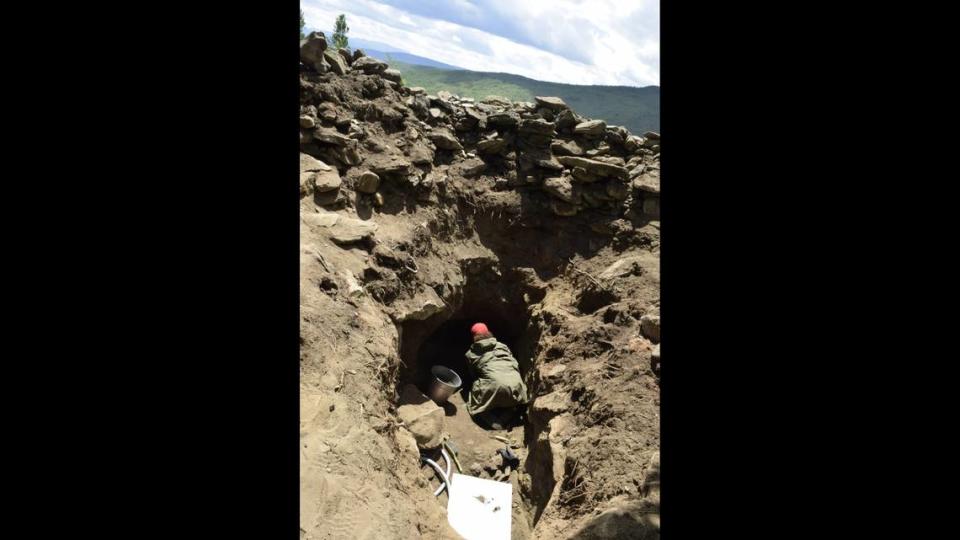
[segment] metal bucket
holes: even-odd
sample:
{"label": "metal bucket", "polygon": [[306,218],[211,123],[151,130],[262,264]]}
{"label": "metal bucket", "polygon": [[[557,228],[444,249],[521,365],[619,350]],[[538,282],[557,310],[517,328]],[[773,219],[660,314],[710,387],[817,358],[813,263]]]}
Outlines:
{"label": "metal bucket", "polygon": [[429,397],[437,404],[445,403],[450,396],[459,389],[462,383],[461,378],[453,371],[443,366],[438,366],[431,367],[431,372],[432,376],[428,392]]}

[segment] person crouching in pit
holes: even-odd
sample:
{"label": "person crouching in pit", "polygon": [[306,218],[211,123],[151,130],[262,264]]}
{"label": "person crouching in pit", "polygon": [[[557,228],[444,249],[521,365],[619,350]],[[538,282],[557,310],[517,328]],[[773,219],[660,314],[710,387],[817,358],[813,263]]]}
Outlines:
{"label": "person crouching in pit", "polygon": [[484,323],[475,323],[471,329],[473,343],[465,354],[471,374],[474,378],[466,406],[469,413],[481,425],[489,429],[500,430],[508,427],[509,422],[513,420],[519,408],[528,403],[527,390],[519,371],[519,365],[507,345],[499,342],[490,332]]}

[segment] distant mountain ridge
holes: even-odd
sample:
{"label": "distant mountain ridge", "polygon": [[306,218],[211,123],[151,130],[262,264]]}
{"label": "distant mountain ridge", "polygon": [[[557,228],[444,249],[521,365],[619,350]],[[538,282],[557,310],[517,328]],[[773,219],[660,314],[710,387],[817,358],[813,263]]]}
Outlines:
{"label": "distant mountain ridge", "polygon": [[420,86],[432,94],[442,90],[479,100],[491,95],[503,96],[515,101],[533,101],[534,96],[556,96],[561,98],[579,114],[606,121],[609,125],[622,125],[633,133],[642,135],[646,131],[660,131],[660,86],[639,87],[617,86],[579,85],[540,81],[514,74],[472,71],[402,51],[395,51],[391,45],[375,41],[351,38],[350,47],[361,49],[368,55],[388,63],[401,71],[405,85],[412,87]]}
{"label": "distant mountain ridge", "polygon": [[442,69],[455,70],[463,70],[463,68],[446,64],[426,58],[403,52],[394,51],[388,52],[367,48],[361,48],[365,54],[372,57],[386,62],[390,64],[397,63],[402,63],[410,65],[417,65]]}
{"label": "distant mountain ridge", "polygon": [[401,71],[404,84],[411,87],[422,87],[432,94],[442,90],[479,100],[491,95],[503,96],[514,101],[534,101],[534,96],[556,96],[562,98],[576,113],[597,119],[602,119],[610,125],[622,125],[633,133],[641,135],[647,131],[660,131],[660,86],[639,87],[584,85],[576,85],[539,81],[514,74],[470,71],[463,69],[446,69],[403,62],[395,56],[393,61],[385,60],[393,67]]}
{"label": "distant mountain ridge", "polygon": [[396,62],[400,62],[413,65],[420,65],[445,69],[460,70],[465,69],[458,66],[451,65],[428,58],[397,50],[393,47],[387,44],[374,41],[352,38],[349,43],[352,49],[361,49],[366,54],[372,57],[389,63]]}

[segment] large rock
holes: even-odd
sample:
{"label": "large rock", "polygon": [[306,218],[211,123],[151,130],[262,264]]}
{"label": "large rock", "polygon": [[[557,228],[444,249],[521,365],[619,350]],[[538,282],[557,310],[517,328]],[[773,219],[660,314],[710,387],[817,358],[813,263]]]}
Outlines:
{"label": "large rock", "polygon": [[592,158],[603,156],[609,154],[610,150],[609,144],[603,143],[599,144],[596,148],[586,151],[585,154],[586,156]]}
{"label": "large rock", "polygon": [[430,105],[439,109],[445,113],[449,115],[455,114],[457,110],[455,106],[450,102],[446,100],[441,99],[436,96],[428,95],[427,97],[430,103]]}
{"label": "large rock", "polygon": [[597,160],[576,156],[561,156],[557,158],[560,163],[570,168],[581,167],[589,173],[600,176],[611,176],[623,178],[628,178],[628,172],[626,168],[622,166]]}
{"label": "large rock", "polygon": [[556,139],[551,144],[551,149],[554,154],[558,156],[582,156],[584,153],[584,149],[575,141],[567,141]]}
{"label": "large rock", "polygon": [[306,196],[314,192],[321,193],[329,192],[338,190],[341,184],[341,179],[337,170],[327,165],[321,161],[305,153],[300,153],[300,193],[301,197]]}
{"label": "large rock", "polygon": [[493,113],[487,116],[487,123],[492,126],[509,127],[517,126],[520,121],[520,116],[514,112],[496,112],[498,113]]}
{"label": "large rock", "polygon": [[572,130],[579,122],[578,117],[570,109],[566,109],[557,114],[555,121],[559,129],[566,130]]}
{"label": "large rock", "polygon": [[457,131],[470,131],[479,128],[485,127],[486,117],[472,108],[465,108],[462,116],[458,118],[455,127]]}
{"label": "large rock", "polygon": [[384,70],[381,74],[383,78],[397,83],[401,83],[402,79],[402,75],[400,71],[394,68],[390,68]]}
{"label": "large rock", "polygon": [[624,147],[628,153],[635,153],[641,148],[644,141],[643,139],[635,135],[630,135],[625,139],[624,143]]}
{"label": "large rock", "polygon": [[397,409],[397,415],[404,426],[413,435],[418,447],[426,449],[435,449],[441,445],[444,425],[444,410],[432,401],[412,384],[408,384],[403,387],[400,398],[400,404]]}
{"label": "large rock", "polygon": [[424,94],[416,94],[410,96],[405,100],[405,104],[412,110],[419,119],[426,119],[429,115],[429,101]]}
{"label": "large rock", "polygon": [[338,75],[345,75],[349,69],[345,60],[340,54],[333,50],[328,49],[324,51],[324,58],[330,66],[331,71],[332,71]]}
{"label": "large rock", "polygon": [[337,115],[336,111],[331,109],[327,109],[320,113],[320,118],[324,121],[333,124],[337,124]]}
{"label": "large rock", "polygon": [[544,182],[543,187],[544,191],[550,195],[568,203],[573,203],[577,202],[573,184],[567,176],[547,178]]}
{"label": "large rock", "polygon": [[362,57],[355,59],[352,65],[353,69],[362,71],[367,74],[372,74],[381,73],[387,69],[387,64],[369,56],[362,56]]}
{"label": "large rock", "polygon": [[533,113],[537,108],[536,104],[531,102],[519,101],[514,103],[514,109],[522,113]]}
{"label": "large rock", "polygon": [[337,51],[343,59],[348,66],[352,64],[353,58],[352,54],[347,48],[342,48]]}
{"label": "large rock", "polygon": [[541,168],[550,170],[558,172],[564,169],[563,165],[558,162],[553,155],[548,152],[546,157],[539,159],[535,161],[535,165]]}
{"label": "large rock", "polygon": [[607,126],[606,131],[605,140],[610,143],[614,145],[623,145],[625,141],[624,135],[620,131],[620,126]]}
{"label": "large rock", "polygon": [[320,126],[313,131],[313,136],[314,140],[338,146],[346,146],[352,143],[354,140],[336,130],[337,129]]}
{"label": "large rock", "polygon": [[591,183],[600,180],[600,177],[597,175],[589,172],[583,167],[577,166],[572,169],[571,174],[574,179],[581,183]]}
{"label": "large rock", "polygon": [[331,171],[314,173],[313,181],[314,187],[314,191],[318,193],[324,193],[337,190],[340,188],[342,181],[338,173],[334,168]]}
{"label": "large rock", "polygon": [[593,158],[595,161],[599,161],[610,164],[625,168],[625,162],[623,158],[616,156],[608,156],[604,155]]}
{"label": "large rock", "polygon": [[338,214],[326,212],[302,214],[302,221],[312,227],[323,229],[336,244],[348,244],[371,239],[378,227],[376,223],[346,217]]}
{"label": "large rock", "polygon": [[632,183],[633,187],[637,190],[659,195],[660,191],[660,181],[659,176],[644,174],[642,174],[633,179]]}
{"label": "large rock", "polygon": [[518,133],[525,134],[543,135],[553,137],[556,135],[555,130],[555,124],[539,118],[535,118],[533,119],[525,119],[520,121],[518,129]]}
{"label": "large rock", "polygon": [[552,109],[550,109],[545,107],[541,107],[536,110],[536,115],[546,120],[553,122],[555,121],[557,113]]}
{"label": "large rock", "polygon": [[300,152],[300,172],[302,173],[310,171],[328,171],[332,169],[330,166],[308,154]]}
{"label": "large rock", "polygon": [[304,223],[312,227],[321,228],[331,228],[337,224],[341,217],[339,214],[328,212],[323,212],[319,213],[314,213],[302,214],[301,218]]}
{"label": "large rock", "polygon": [[481,153],[492,154],[500,153],[506,146],[507,142],[504,138],[498,137],[482,140],[477,143],[477,151]]}
{"label": "large rock", "polygon": [[606,123],[602,120],[589,120],[591,121],[582,122],[576,125],[574,129],[575,134],[591,136],[599,136],[605,133],[606,127]]}
{"label": "large rock", "polygon": [[395,319],[399,322],[404,322],[413,320],[422,321],[431,317],[444,310],[445,306],[443,299],[438,295],[434,289],[430,287],[426,287],[424,291],[411,299],[396,305],[397,310],[394,315]]}
{"label": "large rock", "polygon": [[462,146],[458,139],[452,134],[449,131],[441,129],[436,129],[426,134],[426,137],[437,146],[437,148],[449,150],[461,150]]}
{"label": "large rock", "polygon": [[554,111],[559,111],[570,108],[560,97],[544,97],[536,96],[535,99],[537,105]]}
{"label": "large rock", "polygon": [[433,148],[429,146],[425,140],[418,140],[413,143],[406,146],[407,155],[412,163],[424,165],[432,167],[435,153]]}
{"label": "large rock", "polygon": [[376,192],[380,183],[380,179],[378,175],[371,171],[364,171],[359,178],[356,184],[356,189],[358,192],[371,194]]}
{"label": "large rock", "polygon": [[477,158],[472,158],[462,162],[459,166],[463,176],[468,177],[477,176],[486,169],[486,164],[481,160]]}
{"label": "large rock", "polygon": [[410,172],[412,168],[412,162],[403,156],[382,154],[374,154],[368,156],[365,163],[371,170],[379,175],[390,174],[406,174]]}
{"label": "large rock", "polygon": [[312,67],[322,73],[326,70],[323,54],[327,48],[327,44],[325,36],[322,32],[312,32],[301,42],[300,49],[300,59],[304,64]]}
{"label": "large rock", "polygon": [[557,161],[551,153],[549,149],[541,148],[530,148],[522,152],[520,159],[521,168],[525,171],[529,172],[533,167],[537,167],[555,171],[562,171],[564,167],[561,163]]}
{"label": "large rock", "polygon": [[570,408],[576,404],[571,398],[570,392],[560,390],[556,390],[547,394],[541,396],[537,396],[530,405],[530,411],[532,415],[536,415],[543,418],[538,418],[539,423],[544,423],[554,416],[567,412]]}

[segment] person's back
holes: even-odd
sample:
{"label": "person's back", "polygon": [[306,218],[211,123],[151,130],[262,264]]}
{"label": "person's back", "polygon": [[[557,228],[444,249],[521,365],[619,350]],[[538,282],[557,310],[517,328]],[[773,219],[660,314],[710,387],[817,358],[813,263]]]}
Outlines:
{"label": "person's back", "polygon": [[527,390],[520,374],[518,363],[507,346],[497,341],[483,323],[476,323],[471,330],[475,340],[465,355],[472,374],[475,378],[469,394],[467,409],[470,414],[496,429],[500,423],[495,411],[499,409],[511,409],[527,403]]}

